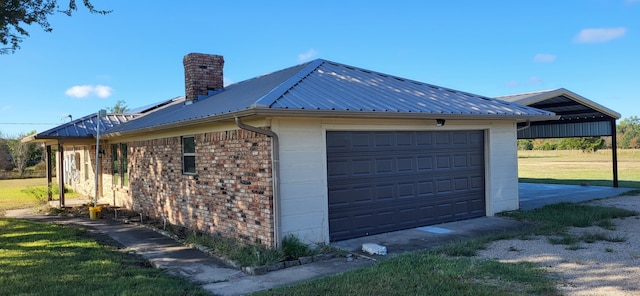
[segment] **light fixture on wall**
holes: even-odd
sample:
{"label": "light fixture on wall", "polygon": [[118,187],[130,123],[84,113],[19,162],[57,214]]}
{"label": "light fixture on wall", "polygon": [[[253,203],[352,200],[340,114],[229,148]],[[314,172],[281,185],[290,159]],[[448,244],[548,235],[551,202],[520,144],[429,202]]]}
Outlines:
{"label": "light fixture on wall", "polygon": [[437,127],[441,127],[445,125],[445,119],[436,119],[436,125]]}

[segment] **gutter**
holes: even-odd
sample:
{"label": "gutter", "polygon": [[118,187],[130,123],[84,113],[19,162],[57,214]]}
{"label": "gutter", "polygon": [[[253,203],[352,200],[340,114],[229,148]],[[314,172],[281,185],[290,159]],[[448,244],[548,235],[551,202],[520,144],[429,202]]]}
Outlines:
{"label": "gutter", "polygon": [[235,123],[239,128],[265,135],[272,138],[272,156],[273,166],[272,170],[273,188],[273,211],[274,215],[273,219],[274,229],[274,240],[276,248],[281,248],[281,232],[280,209],[280,186],[279,176],[280,172],[279,167],[279,161],[280,157],[279,148],[279,139],[277,134],[271,131],[244,124],[239,117],[235,117]]}

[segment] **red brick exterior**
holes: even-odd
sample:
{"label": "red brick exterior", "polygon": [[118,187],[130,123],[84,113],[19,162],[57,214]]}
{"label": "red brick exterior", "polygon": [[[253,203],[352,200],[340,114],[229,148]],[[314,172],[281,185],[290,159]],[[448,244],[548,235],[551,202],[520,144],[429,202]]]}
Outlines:
{"label": "red brick exterior", "polygon": [[272,174],[271,155],[271,139],[263,135],[243,130],[220,131],[195,135],[196,151],[196,175],[183,175],[182,170],[182,154],[181,137],[129,142],[130,186],[133,210],[155,218],[166,218],[169,223],[180,225],[206,232],[240,240],[250,244],[260,244],[274,247]]}

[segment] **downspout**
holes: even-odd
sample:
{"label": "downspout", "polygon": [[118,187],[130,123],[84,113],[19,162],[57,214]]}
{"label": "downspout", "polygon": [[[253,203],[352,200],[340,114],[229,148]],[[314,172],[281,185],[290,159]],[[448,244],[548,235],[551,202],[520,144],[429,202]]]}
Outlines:
{"label": "downspout", "polygon": [[526,123],[526,125],[522,127],[518,128],[517,127],[517,131],[520,131],[528,128],[532,125],[531,124],[530,120],[527,120]]}
{"label": "downspout", "polygon": [[281,232],[280,209],[280,204],[279,200],[280,198],[279,173],[279,139],[277,134],[271,131],[244,124],[239,117],[235,117],[235,121],[237,126],[242,129],[265,135],[272,138],[272,156],[273,166],[272,170],[273,192],[274,234],[274,240],[276,248],[281,248]]}

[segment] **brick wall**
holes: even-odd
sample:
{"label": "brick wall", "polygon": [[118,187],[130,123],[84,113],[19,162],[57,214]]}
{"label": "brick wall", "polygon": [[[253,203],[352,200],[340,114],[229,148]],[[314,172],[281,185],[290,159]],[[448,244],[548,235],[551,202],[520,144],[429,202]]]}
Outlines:
{"label": "brick wall", "polygon": [[252,244],[258,243],[268,246],[274,246],[273,230],[271,156],[271,139],[263,135],[243,130],[229,130],[195,135],[196,151],[196,175],[182,175],[181,137],[166,138],[143,141],[129,142],[130,186],[133,210],[140,211],[149,216],[159,218],[165,218],[171,223],[214,234],[218,234]]}

